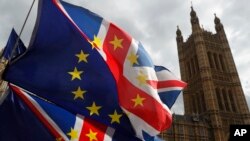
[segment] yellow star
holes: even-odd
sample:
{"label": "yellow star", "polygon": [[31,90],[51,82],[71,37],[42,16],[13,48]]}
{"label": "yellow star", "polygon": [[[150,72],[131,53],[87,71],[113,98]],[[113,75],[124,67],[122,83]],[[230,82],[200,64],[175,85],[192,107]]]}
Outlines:
{"label": "yellow star", "polygon": [[70,140],[73,140],[78,138],[78,132],[72,128],[71,127],[71,131],[68,133],[67,134],[69,137],[70,135]]}
{"label": "yellow star", "polygon": [[122,116],[122,114],[117,114],[116,110],[115,109],[114,114],[110,114],[109,116],[111,119],[111,124],[115,122],[120,123],[120,119]]}
{"label": "yellow star", "polygon": [[136,78],[139,82],[139,86],[140,85],[146,84],[147,80],[147,75],[146,75],[141,72],[140,73]]}
{"label": "yellow star", "polygon": [[98,110],[103,107],[99,106],[96,106],[95,102],[93,102],[91,107],[86,107],[89,111],[90,109],[90,115],[97,114],[95,115],[99,115],[99,114]]}
{"label": "yellow star", "polygon": [[96,136],[97,136],[97,132],[94,132],[90,129],[88,134],[85,135],[88,137],[89,137],[89,141],[97,140],[96,141],[98,140]]}
{"label": "yellow star", "polygon": [[72,74],[72,79],[70,80],[73,80],[77,78],[77,79],[81,80],[81,79],[80,75],[84,72],[82,71],[78,71],[76,67],[75,67],[73,72],[68,72],[71,76]]}
{"label": "yellow star", "polygon": [[137,97],[131,100],[134,102],[134,107],[138,106],[139,105],[143,106],[143,101],[146,99],[139,96],[141,95],[137,94]]}
{"label": "yellow star", "polygon": [[80,87],[77,87],[79,88],[75,91],[72,91],[72,92],[75,96],[74,95],[74,100],[78,98],[84,99],[83,95],[87,92],[83,90],[82,91]]}
{"label": "yellow star", "polygon": [[101,42],[102,42],[100,38],[95,35],[94,34],[94,39],[91,43],[92,47],[92,49],[96,47],[101,48],[102,46],[101,47]]}
{"label": "yellow star", "polygon": [[134,66],[132,65],[137,64],[138,65],[139,64],[137,59],[138,59],[139,56],[135,54],[132,52],[131,52],[129,56],[127,58],[130,62],[131,66]]}
{"label": "yellow star", "polygon": [[113,40],[109,42],[111,43],[109,44],[112,44],[114,48],[115,51],[117,48],[123,48],[122,45],[122,43],[123,39],[118,39],[116,35],[115,35]]}
{"label": "yellow star", "polygon": [[81,52],[79,52],[81,53],[74,55],[78,57],[78,63],[83,62],[87,62],[85,63],[89,62],[87,60],[87,56],[88,58],[89,54],[85,54],[81,49]]}

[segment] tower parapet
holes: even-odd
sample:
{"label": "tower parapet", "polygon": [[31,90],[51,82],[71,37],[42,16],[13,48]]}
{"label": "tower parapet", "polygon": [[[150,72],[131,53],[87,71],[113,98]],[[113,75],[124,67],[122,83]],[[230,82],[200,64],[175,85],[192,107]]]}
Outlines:
{"label": "tower parapet", "polygon": [[184,41],[179,27],[177,27],[176,36],[177,45],[179,60],[181,76],[184,81],[188,82],[188,87],[184,90],[183,95],[185,111],[185,115],[191,115],[195,114],[205,119],[211,127],[213,137],[215,141],[222,141],[227,140],[227,136],[229,131],[229,124],[249,124],[250,122],[249,110],[247,105],[238,74],[233,58],[223,25],[220,20],[216,15],[214,20],[216,33],[209,32],[204,29],[200,29],[199,20],[192,6],[190,11],[191,21],[192,33],[186,41]]}

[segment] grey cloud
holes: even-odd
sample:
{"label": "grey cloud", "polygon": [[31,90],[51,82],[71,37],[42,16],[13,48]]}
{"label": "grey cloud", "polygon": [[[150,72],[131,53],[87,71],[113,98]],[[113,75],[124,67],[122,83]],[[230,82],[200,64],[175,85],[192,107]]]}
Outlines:
{"label": "grey cloud", "polygon": [[[0,34],[2,35],[0,39],[0,48],[2,48],[5,46],[8,37],[12,28],[14,27],[17,31],[19,33],[21,29],[21,27],[28,12],[30,6],[32,2],[32,0],[13,0],[9,1],[5,0],[3,1],[1,0],[0,3],[0,14],[1,12],[0,21],[1,25],[0,30]],[[33,27],[35,16],[36,15],[35,10],[33,10],[29,20],[28,21],[23,35],[21,36],[23,40],[25,40],[26,43],[29,39],[29,37]]]}

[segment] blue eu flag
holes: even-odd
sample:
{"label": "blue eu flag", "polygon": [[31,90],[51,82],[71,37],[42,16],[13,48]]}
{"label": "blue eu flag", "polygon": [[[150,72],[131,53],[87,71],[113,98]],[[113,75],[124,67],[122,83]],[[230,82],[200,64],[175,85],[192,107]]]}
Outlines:
{"label": "blue eu flag", "polygon": [[32,37],[31,45],[26,53],[18,60],[7,67],[4,76],[5,80],[23,88],[30,92],[51,102],[75,114],[80,114],[93,119],[104,124],[125,132],[131,135],[135,134],[129,120],[126,115],[119,106],[117,95],[117,88],[114,78],[107,65],[96,49],[93,49],[90,43],[86,40],[72,23],[54,4],[51,0],[40,0],[39,2],[37,22],[35,26],[35,31]]}
{"label": "blue eu flag", "polygon": [[0,114],[1,112],[0,121],[0,140],[3,141],[54,141],[55,139],[51,133],[49,132],[35,115],[28,107],[14,92],[10,90],[6,94],[8,93],[8,95],[4,101],[0,106]]}
{"label": "blue eu flag", "polygon": [[21,40],[21,39],[18,40],[18,35],[17,34],[15,30],[13,28],[8,39],[8,41],[3,51],[1,58],[3,57],[7,60],[9,60],[11,56],[12,51],[14,48],[17,41],[17,39],[18,41],[17,46],[15,49],[16,50],[12,53],[14,53],[11,59],[12,59],[25,52],[26,51],[26,47],[25,46]]}

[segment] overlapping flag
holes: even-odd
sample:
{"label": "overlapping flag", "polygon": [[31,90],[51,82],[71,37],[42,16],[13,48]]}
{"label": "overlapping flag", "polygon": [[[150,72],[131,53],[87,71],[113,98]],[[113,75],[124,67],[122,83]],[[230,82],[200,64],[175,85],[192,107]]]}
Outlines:
{"label": "overlapping flag", "polygon": [[37,20],[32,37],[32,41],[28,50],[22,57],[7,67],[3,78],[11,84],[12,89],[38,118],[57,140],[106,140],[105,136],[111,140],[157,140],[155,136],[169,127],[170,127],[172,119],[170,108],[183,88],[186,84],[175,77],[170,71],[163,67],[154,65],[152,61],[140,42],[137,41],[124,31],[112,23],[84,8],[75,6],[68,3],[55,0],[39,0]]}
{"label": "overlapping flag", "polygon": [[[25,52],[26,50],[26,48],[22,41],[19,39],[18,41],[18,36],[15,30],[13,28],[9,36],[6,46],[4,48],[3,53],[2,53],[0,58],[4,58],[5,60],[9,60],[10,58],[11,57],[12,57],[12,59],[21,54]],[[16,43],[17,41],[17,48],[16,46],[15,51],[13,51]],[[11,56],[12,50],[13,52],[12,56]]]}
{"label": "overlapping flag", "polygon": [[4,94],[7,96],[3,102],[0,106],[0,114],[1,112],[0,121],[0,140],[3,141],[51,141],[55,141],[55,137],[51,133],[47,131],[43,124],[28,107],[24,102],[24,101],[19,98],[11,89]]}
{"label": "overlapping flag", "polygon": [[[95,140],[112,141],[110,140],[116,141],[125,140],[123,141],[131,140],[135,141],[139,140],[129,134],[121,134],[121,132],[116,132],[116,130],[101,123],[95,121],[89,118],[77,114],[73,114],[62,108],[50,102],[44,100],[10,83],[10,89],[8,97],[0,108],[0,111],[7,114],[0,117],[1,126],[0,131],[1,135],[0,140],[16,140],[20,141],[25,140],[34,140],[38,141],[51,140],[65,141],[70,140],[74,141],[78,140],[82,141]],[[10,120],[14,121],[8,124],[3,123]],[[18,131],[21,127],[22,131]],[[31,125],[33,126],[26,126]]]}
{"label": "overlapping flag", "polygon": [[[6,45],[3,49],[2,53],[0,57],[0,76],[1,77],[6,65],[7,65],[8,61],[14,60],[14,59],[18,57],[26,51],[26,48],[22,41],[18,37],[18,36],[16,32],[13,27],[10,34]],[[7,83],[3,81],[2,82],[2,78],[0,81],[0,91],[1,89],[2,93],[0,93],[0,106],[1,104],[7,95],[6,94],[5,95],[3,91],[7,89]]]}

